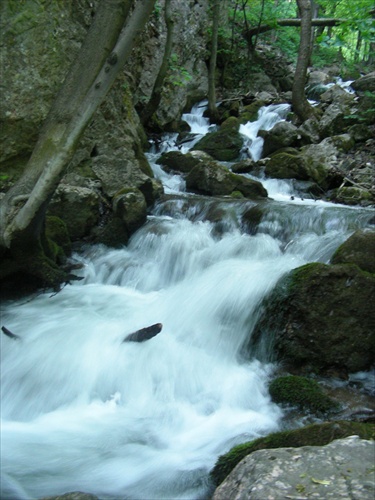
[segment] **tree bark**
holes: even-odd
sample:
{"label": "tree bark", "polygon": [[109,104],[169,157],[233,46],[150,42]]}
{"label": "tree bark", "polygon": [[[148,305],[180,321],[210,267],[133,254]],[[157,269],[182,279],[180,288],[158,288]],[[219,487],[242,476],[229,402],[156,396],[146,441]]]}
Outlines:
{"label": "tree bark", "polygon": [[150,98],[147,104],[140,114],[140,118],[142,125],[146,125],[159,106],[161,100],[164,81],[169,67],[169,60],[172,53],[174,20],[172,15],[171,0],[165,0],[164,15],[167,32],[166,41],[163,58]]}
{"label": "tree bark", "polygon": [[214,0],[212,7],[212,26],[211,49],[210,59],[209,63],[208,82],[208,111],[211,122],[218,122],[219,114],[216,105],[216,65],[217,61],[218,39],[218,33],[220,14],[220,4],[218,0]]}
{"label": "tree bark", "polygon": [[311,54],[311,4],[310,0],[297,0],[297,4],[300,12],[301,20],[301,27],[300,40],[297,63],[294,78],[292,93],[292,102],[293,110],[302,122],[314,115],[314,110],[307,100],[305,93],[305,89],[307,70]]}
{"label": "tree bark", "polygon": [[130,54],[137,35],[143,28],[153,8],[155,0],[102,0],[90,29],[83,43],[77,58],[71,67],[59,93],[51,108],[31,157],[21,179],[9,190],[1,201],[0,230],[0,248],[16,260],[23,258],[28,250],[33,249],[33,255],[42,258],[41,237],[44,227],[45,213],[49,202],[67,166],[73,157],[80,139],[96,110],[104,99]]}

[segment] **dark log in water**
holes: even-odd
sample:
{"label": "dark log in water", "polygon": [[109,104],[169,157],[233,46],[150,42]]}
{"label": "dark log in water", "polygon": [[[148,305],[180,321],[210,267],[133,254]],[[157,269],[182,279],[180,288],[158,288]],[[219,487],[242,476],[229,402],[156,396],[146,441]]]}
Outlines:
{"label": "dark log in water", "polygon": [[10,338],[14,340],[21,340],[21,338],[17,335],[13,333],[4,326],[2,326],[1,329],[4,334]]}
{"label": "dark log in water", "polygon": [[133,333],[128,335],[123,341],[124,342],[143,342],[152,338],[161,332],[163,325],[160,323],[158,323],[139,330]]}

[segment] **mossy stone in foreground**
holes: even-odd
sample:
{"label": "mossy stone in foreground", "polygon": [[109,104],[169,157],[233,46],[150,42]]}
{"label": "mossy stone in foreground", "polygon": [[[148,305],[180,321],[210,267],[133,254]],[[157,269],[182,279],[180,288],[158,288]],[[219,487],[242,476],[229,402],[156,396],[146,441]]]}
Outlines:
{"label": "mossy stone in foreground", "polygon": [[298,407],[300,409],[311,411],[313,413],[323,413],[337,409],[339,405],[329,397],[325,395],[317,382],[308,378],[299,376],[283,376],[277,378],[272,381],[269,387],[269,391],[273,401],[276,403],[286,404]]}
{"label": "mossy stone in foreground", "polygon": [[375,435],[375,425],[371,424],[345,421],[338,421],[319,424],[315,424],[299,429],[274,433],[262,438],[236,446],[227,453],[219,457],[214,467],[210,473],[211,478],[216,486],[222,483],[240,461],[252,452],[263,449],[271,449],[287,447],[318,446],[323,446],[335,440],[354,435],[358,435],[361,439],[374,439]]}

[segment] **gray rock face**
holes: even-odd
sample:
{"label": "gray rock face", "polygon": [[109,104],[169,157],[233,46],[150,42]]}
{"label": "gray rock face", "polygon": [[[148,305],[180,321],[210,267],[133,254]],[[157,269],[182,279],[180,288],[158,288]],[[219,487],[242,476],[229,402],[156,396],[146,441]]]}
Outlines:
{"label": "gray rock face", "polygon": [[298,130],[296,126],[289,122],[284,121],[278,123],[269,131],[265,131],[258,135],[262,135],[264,139],[263,152],[263,157],[265,157],[281,148],[287,147],[295,145],[300,136]]}
{"label": "gray rock face", "polygon": [[375,91],[375,72],[370,72],[372,73],[367,74],[353,82],[351,86],[357,91]]}
{"label": "gray rock face", "polygon": [[293,499],[306,500],[312,498],[319,500],[337,499],[366,500],[373,500],[375,492],[375,477],[374,468],[375,442],[352,437],[337,440],[323,447],[281,448],[277,449],[256,451],[242,460],[222,484],[216,489],[212,500],[276,500]]}

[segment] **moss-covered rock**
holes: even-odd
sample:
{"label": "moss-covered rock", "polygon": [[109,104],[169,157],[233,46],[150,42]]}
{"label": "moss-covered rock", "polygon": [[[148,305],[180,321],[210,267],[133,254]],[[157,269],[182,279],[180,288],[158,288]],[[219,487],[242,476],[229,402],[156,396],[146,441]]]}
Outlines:
{"label": "moss-covered rock", "polygon": [[339,188],[331,190],[328,194],[328,198],[332,201],[339,203],[353,206],[356,205],[368,206],[375,203],[375,194],[373,190],[369,190],[361,187],[353,186],[344,186]]}
{"label": "moss-covered rock", "polygon": [[156,163],[162,165],[164,170],[168,172],[173,171],[177,172],[186,173],[190,172],[195,165],[199,162],[199,159],[191,154],[184,154],[179,151],[171,151],[162,154]]}
{"label": "moss-covered rock", "polygon": [[308,166],[303,157],[299,155],[297,151],[291,148],[285,151],[277,152],[271,156],[270,160],[266,164],[265,172],[267,176],[274,178],[285,179],[310,180],[310,175]]}
{"label": "moss-covered rock", "polygon": [[262,312],[250,340],[249,351],[259,357],[267,345],[268,356],[272,355],[283,362],[289,370],[302,374],[306,372],[325,373],[333,370],[346,373],[370,369],[375,360],[374,356],[375,336],[375,276],[360,270],[356,265],[326,265],[318,263],[312,263],[295,269],[281,279],[262,305]]}
{"label": "moss-covered rock", "polygon": [[202,161],[196,165],[186,177],[186,186],[189,190],[203,194],[210,195],[231,195],[233,192],[238,191],[247,198],[254,199],[263,198],[267,197],[267,192],[264,188],[261,183],[230,172],[226,167],[214,161]]}
{"label": "moss-covered rock", "polygon": [[338,409],[339,405],[324,393],[319,384],[314,380],[299,376],[287,375],[278,377],[271,382],[269,386],[269,391],[272,399],[275,403],[293,406],[302,410],[306,410],[312,413],[317,414],[325,413],[333,410]]}
{"label": "moss-covered rock", "polygon": [[331,259],[331,264],[343,264],[347,263],[356,265],[363,270],[371,273],[375,273],[375,230],[358,230],[336,250]]}
{"label": "moss-covered rock", "polygon": [[193,149],[204,151],[217,160],[222,161],[231,161],[237,159],[243,144],[243,139],[236,129],[229,128],[225,128],[206,135],[195,145]]}
{"label": "moss-covered rock", "polygon": [[[63,252],[64,256],[69,256],[71,252],[71,243],[67,227],[64,221],[58,217],[52,216],[47,216],[46,221],[45,234],[48,239],[56,244]],[[60,253],[60,250],[57,251]]]}
{"label": "moss-covered rock", "polygon": [[140,190],[136,189],[123,189],[116,194],[113,199],[113,213],[122,220],[126,227],[129,235],[133,233],[145,223],[147,218],[147,206],[145,198]]}
{"label": "moss-covered rock", "polygon": [[210,474],[215,485],[219,485],[230,473],[239,462],[246,456],[255,451],[263,449],[270,449],[286,447],[319,446],[323,446],[335,440],[354,435],[358,435],[361,439],[374,439],[375,435],[375,428],[374,424],[370,424],[344,421],[339,421],[320,424],[315,424],[299,429],[274,433],[262,438],[236,446],[224,455],[220,456]]}

